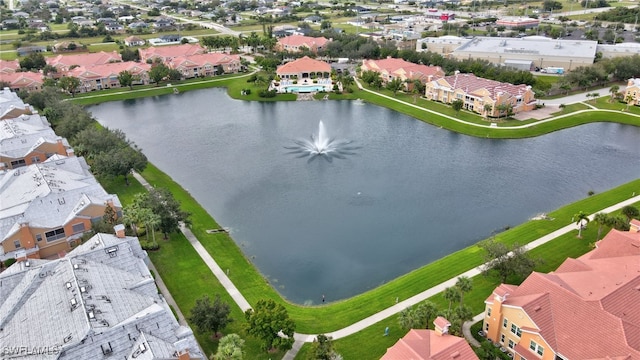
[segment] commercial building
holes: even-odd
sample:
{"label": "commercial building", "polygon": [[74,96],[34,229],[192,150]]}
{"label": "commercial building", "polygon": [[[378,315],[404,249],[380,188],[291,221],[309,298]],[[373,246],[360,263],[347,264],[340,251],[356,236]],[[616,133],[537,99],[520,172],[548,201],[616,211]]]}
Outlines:
{"label": "commercial building", "polygon": [[539,21],[540,20],[526,17],[504,17],[496,20],[496,26],[503,26],[508,29],[521,28],[527,29],[539,27]]}
{"label": "commercial building", "polygon": [[597,52],[602,54],[602,58],[607,58],[622,57],[627,56],[640,55],[640,43],[635,43],[623,42],[625,43],[611,44],[597,44]]}
{"label": "commercial building", "polygon": [[597,243],[594,250],[576,259],[569,258],[555,271],[548,274],[534,272],[519,286],[502,284],[485,300],[486,306],[483,328],[488,339],[508,350],[516,360],[624,359],[629,360],[640,360],[640,305],[640,252],[640,221],[634,219],[628,232],[613,230]]}
{"label": "commercial building", "polygon": [[510,60],[531,61],[535,67],[543,68],[548,67],[562,67],[566,72],[579,66],[587,66],[593,64],[598,46],[596,41],[584,40],[570,40],[554,39],[538,36],[531,36],[520,38],[476,37],[470,39],[450,53],[450,57],[461,60],[468,59],[483,59],[500,66]]}
{"label": "commercial building", "polygon": [[416,47],[416,51],[420,52],[423,51],[427,51],[440,54],[446,56],[451,53],[456,49],[469,41],[469,39],[461,37],[448,35],[447,36],[435,37],[428,37],[417,40]]}
{"label": "commercial building", "polygon": [[147,266],[148,260],[146,252],[142,250],[137,238],[124,236],[124,226],[117,227],[117,235],[97,234],[62,258],[54,260],[31,259],[16,263],[0,274],[0,341],[3,345],[0,349],[0,358],[39,359],[170,359],[174,360],[205,359],[191,330],[187,327],[179,325],[166,302],[158,292],[155,282]]}

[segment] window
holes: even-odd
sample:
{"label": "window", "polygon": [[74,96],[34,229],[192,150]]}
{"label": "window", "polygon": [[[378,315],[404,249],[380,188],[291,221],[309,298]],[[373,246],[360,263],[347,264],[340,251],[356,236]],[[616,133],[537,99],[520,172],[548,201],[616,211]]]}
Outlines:
{"label": "window", "polygon": [[24,166],[26,166],[26,163],[24,159],[20,159],[20,160],[11,161],[11,166],[12,168],[16,168]]}
{"label": "window", "polygon": [[42,234],[36,234],[36,236],[35,237],[37,242],[43,241],[42,240]]}
{"label": "window", "polygon": [[532,340],[530,342],[530,349],[538,354],[542,356],[544,352],[544,348],[543,347]]}
{"label": "window", "polygon": [[73,234],[80,233],[78,232],[82,232],[85,230],[85,226],[84,223],[80,223],[72,225],[72,230]]}
{"label": "window", "polygon": [[491,308],[487,308],[487,312],[486,316],[490,317],[491,315]]}
{"label": "window", "polygon": [[503,328],[506,328],[508,323],[508,319],[505,318],[503,321]]}
{"label": "window", "polygon": [[59,228],[45,233],[45,236],[47,240],[47,242],[51,242],[65,237],[64,229],[63,228]]}
{"label": "window", "polygon": [[38,156],[34,156],[31,158],[31,162],[34,163],[39,163],[40,161],[40,157]]}
{"label": "window", "polygon": [[509,348],[513,349],[515,345],[513,341],[511,340],[509,340],[508,345]]}
{"label": "window", "polygon": [[485,331],[488,331],[489,329],[489,323],[486,323],[485,326]]}
{"label": "window", "polygon": [[500,343],[504,343],[505,339],[505,335],[503,334],[501,334]]}
{"label": "window", "polygon": [[14,245],[16,249],[22,248],[21,247],[21,245],[19,240],[14,240]]}
{"label": "window", "polygon": [[511,332],[516,335],[516,336],[521,337],[521,329],[514,324],[512,324],[511,327]]}

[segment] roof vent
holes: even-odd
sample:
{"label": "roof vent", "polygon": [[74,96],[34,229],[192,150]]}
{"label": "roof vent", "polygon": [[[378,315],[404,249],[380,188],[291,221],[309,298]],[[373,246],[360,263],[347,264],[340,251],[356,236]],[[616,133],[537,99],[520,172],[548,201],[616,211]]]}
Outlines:
{"label": "roof vent", "polygon": [[74,270],[78,270],[79,269],[79,265],[78,264],[74,264],[73,267]]}
{"label": "roof vent", "polygon": [[30,263],[27,259],[27,262],[26,260],[24,266],[26,267],[30,267]]}
{"label": "roof vent", "polygon": [[460,352],[458,351],[456,351],[451,354],[451,358],[455,358],[454,359],[459,357],[460,356]]}
{"label": "roof vent", "polygon": [[88,311],[87,315],[88,315],[89,320],[95,320],[95,315],[93,310],[89,310],[91,311]]}
{"label": "roof vent", "polygon": [[65,286],[66,286],[67,289],[70,289],[72,286],[71,282],[66,282]]}
{"label": "roof vent", "polygon": [[535,306],[533,310],[536,312],[540,310],[542,308],[539,306]]}

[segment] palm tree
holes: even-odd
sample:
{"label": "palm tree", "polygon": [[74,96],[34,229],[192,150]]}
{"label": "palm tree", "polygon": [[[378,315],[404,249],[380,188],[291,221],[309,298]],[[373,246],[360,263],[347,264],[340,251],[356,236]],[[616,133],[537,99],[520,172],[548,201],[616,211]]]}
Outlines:
{"label": "palm tree", "polygon": [[429,301],[425,301],[418,305],[415,311],[417,316],[422,320],[426,330],[428,328],[432,318],[437,314],[437,310],[436,305]]}
{"label": "palm tree", "polygon": [[618,92],[620,88],[618,85],[613,85],[609,90],[609,91],[611,95],[609,102],[613,102],[615,97]]}
{"label": "palm tree", "polygon": [[601,235],[602,229],[605,225],[610,226],[611,221],[609,216],[605,213],[599,212],[594,215],[594,222],[595,222],[599,225],[597,235],[596,241],[598,241],[599,240]]}
{"label": "palm tree", "polygon": [[635,100],[633,95],[629,92],[628,91],[625,97],[626,106],[626,110],[628,110],[631,103]]}
{"label": "palm tree", "polygon": [[597,99],[600,95],[599,93],[595,92],[591,94],[593,104],[594,103],[595,103]]}
{"label": "palm tree", "polygon": [[585,221],[588,224],[590,220],[588,217],[588,215],[581,211],[580,212],[575,215],[574,215],[573,219],[579,227],[578,230],[579,228],[578,238],[582,238],[581,233],[583,229],[583,227],[586,227]]}
{"label": "palm tree", "polygon": [[490,113],[491,113],[493,108],[492,104],[486,104],[484,105],[485,117],[488,118],[489,114]]}
{"label": "palm tree", "polygon": [[452,315],[453,319],[450,320],[452,324],[455,323],[456,325],[455,331],[459,336],[463,336],[463,328],[464,322],[469,321],[473,319],[473,313],[468,306],[462,306],[455,309]]}
{"label": "palm tree", "polygon": [[627,217],[627,222],[629,223],[633,218],[637,218],[640,214],[640,212],[636,207],[629,205],[622,207],[621,212],[622,214]]}
{"label": "palm tree", "polygon": [[452,305],[454,301],[460,301],[460,292],[453,287],[450,287],[446,288],[443,294],[444,299],[448,301],[449,303],[448,311],[447,312],[447,316],[451,316],[451,311]]}
{"label": "palm tree", "polygon": [[458,289],[460,297],[460,304],[461,308],[463,306],[464,294],[472,290],[473,286],[472,281],[471,279],[465,276],[460,276],[457,280],[455,287]]}

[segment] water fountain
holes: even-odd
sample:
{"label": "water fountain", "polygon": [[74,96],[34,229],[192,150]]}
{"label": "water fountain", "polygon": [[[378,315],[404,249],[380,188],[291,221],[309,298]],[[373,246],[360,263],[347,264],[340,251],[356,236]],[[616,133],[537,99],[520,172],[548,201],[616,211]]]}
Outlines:
{"label": "water fountain", "polygon": [[299,154],[299,157],[309,157],[309,162],[317,157],[321,157],[330,162],[334,158],[344,159],[346,155],[355,155],[354,150],[356,150],[360,147],[350,146],[353,141],[341,140],[337,140],[334,138],[330,138],[327,136],[325,127],[323,122],[319,120],[319,127],[317,137],[312,134],[310,136],[310,140],[293,140],[295,145],[285,147],[285,149],[291,150],[289,154]]}

